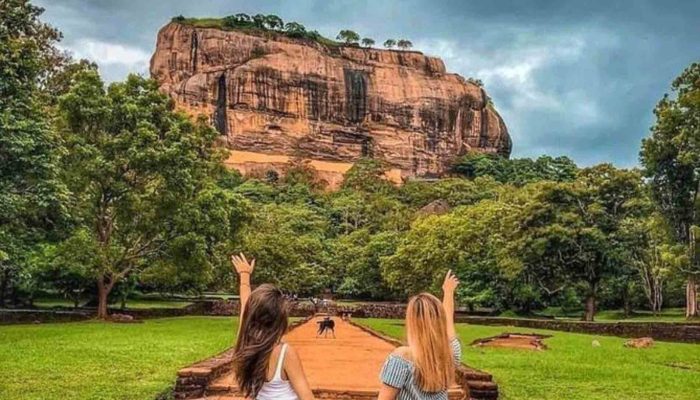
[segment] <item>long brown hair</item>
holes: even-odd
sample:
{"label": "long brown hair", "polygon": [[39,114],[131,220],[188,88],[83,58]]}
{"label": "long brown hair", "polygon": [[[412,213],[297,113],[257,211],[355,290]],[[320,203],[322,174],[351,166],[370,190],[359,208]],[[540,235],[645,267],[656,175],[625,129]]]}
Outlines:
{"label": "long brown hair", "polygon": [[447,333],[447,327],[445,311],[440,301],[433,295],[426,293],[422,293],[411,298],[407,306],[406,319],[407,336],[412,358],[415,368],[415,381],[422,390],[428,392],[436,392],[448,389],[454,379],[455,367]]}
{"label": "long brown hair", "polygon": [[267,373],[270,356],[273,350],[287,330],[287,305],[282,292],[274,286],[269,284],[264,284],[252,291],[247,303],[241,323],[241,327],[235,349],[234,358],[234,365],[235,373],[240,389],[247,398],[255,398],[265,381]]}

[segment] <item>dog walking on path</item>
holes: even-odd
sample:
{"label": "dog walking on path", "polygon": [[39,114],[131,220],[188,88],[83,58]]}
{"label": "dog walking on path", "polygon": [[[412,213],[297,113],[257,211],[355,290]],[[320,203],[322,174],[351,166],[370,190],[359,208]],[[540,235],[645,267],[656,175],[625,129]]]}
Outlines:
{"label": "dog walking on path", "polygon": [[336,338],[334,329],[335,327],[335,323],[330,317],[326,317],[322,320],[316,323],[320,325],[317,334],[317,338],[324,334],[324,338],[327,338],[329,332],[331,333],[333,338]]}

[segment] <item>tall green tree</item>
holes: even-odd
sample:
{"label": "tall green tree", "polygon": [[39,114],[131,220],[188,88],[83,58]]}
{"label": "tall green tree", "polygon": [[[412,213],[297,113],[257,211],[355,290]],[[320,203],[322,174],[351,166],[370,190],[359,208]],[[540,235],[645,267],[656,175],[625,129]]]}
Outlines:
{"label": "tall green tree", "polygon": [[54,235],[60,225],[65,192],[57,176],[57,162],[60,149],[59,142],[50,128],[42,93],[45,82],[59,55],[54,45],[60,38],[60,33],[38,19],[43,10],[24,0],[5,0],[0,3],[0,307],[4,304],[7,292],[28,277],[26,267],[27,257],[36,245]]}
{"label": "tall green tree", "polygon": [[628,242],[626,247],[633,266],[637,273],[650,309],[656,315],[660,314],[663,304],[664,286],[669,277],[682,267],[687,264],[687,253],[683,245],[675,243],[669,229],[668,225],[661,214],[657,212],[651,212],[638,217],[628,219],[623,225],[623,231]]}
{"label": "tall green tree", "polygon": [[382,274],[391,289],[406,296],[422,291],[436,289],[440,284],[440,278],[448,269],[452,269],[465,284],[459,292],[458,297],[460,303],[472,306],[488,306],[503,307],[508,292],[509,282],[519,274],[519,265],[511,256],[507,244],[509,235],[514,231],[513,206],[505,202],[485,200],[476,204],[458,208],[449,214],[428,216],[417,219],[399,243],[395,252],[381,259]]}
{"label": "tall green tree", "polygon": [[376,43],[374,39],[370,38],[363,38],[361,42],[364,47],[371,48]]}
{"label": "tall green tree", "polygon": [[659,101],[654,111],[657,120],[651,129],[651,136],[643,140],[640,158],[650,182],[654,200],[671,227],[676,241],[687,247],[689,262],[683,273],[687,276],[686,291],[686,316],[689,318],[698,316],[698,303],[697,288],[700,278],[700,207],[700,63],[692,63],[672,84],[672,97],[667,94]]}
{"label": "tall green tree", "polygon": [[265,28],[265,25],[267,16],[263,14],[257,14],[251,17],[251,21],[253,25],[254,26],[261,29]]}
{"label": "tall green tree", "polygon": [[245,227],[242,237],[237,249],[255,257],[257,262],[256,273],[253,278],[254,283],[272,283],[289,292],[304,295],[316,294],[323,288],[329,287],[331,280],[328,270],[328,243],[326,239],[328,230],[328,222],[320,210],[312,206],[300,204],[279,204],[271,203],[258,206],[249,225]]}
{"label": "tall green tree", "polygon": [[616,169],[607,163],[581,170],[576,181],[568,183],[557,183],[547,182],[541,185],[533,201],[523,208],[516,250],[522,259],[528,273],[544,283],[542,287],[549,287],[553,290],[561,290],[572,283],[578,282],[584,285],[585,308],[584,319],[591,322],[595,317],[597,296],[602,282],[607,278],[614,275],[624,260],[624,242],[620,227],[623,221],[638,211],[636,204],[641,192],[641,178],[638,172]]}
{"label": "tall green tree", "polygon": [[406,50],[411,49],[413,46],[412,42],[408,40],[404,39],[400,39],[397,43],[397,47],[401,49]]}
{"label": "tall green tree", "polygon": [[394,186],[386,179],[385,174],[387,170],[387,166],[381,161],[376,159],[365,158],[356,161],[350,169],[345,173],[341,189],[371,193],[375,193],[379,192],[386,193],[390,193],[395,191]]}
{"label": "tall green tree", "polygon": [[90,272],[98,287],[98,318],[106,318],[108,296],[115,285],[130,275],[162,263],[207,275],[219,260],[226,257],[228,241],[240,227],[242,198],[216,185],[216,177],[224,155],[213,147],[216,132],[202,119],[194,123],[184,115],[175,112],[172,100],[158,90],[157,83],[132,75],[124,83],[114,83],[106,90],[97,72],[88,70],[78,74],[70,91],[60,98],[58,128],[67,149],[62,161],[63,178],[72,193],[71,211],[76,221],[74,231],[63,244],[75,257],[91,259]]}
{"label": "tall green tree", "polygon": [[351,30],[341,30],[338,34],[336,38],[336,40],[342,41],[346,44],[355,44],[359,42],[360,40],[360,35],[355,32]]}
{"label": "tall green tree", "polygon": [[289,22],[285,24],[284,29],[287,34],[292,36],[294,37],[295,36],[299,37],[306,33],[306,29],[305,26],[299,23],[295,22]]}
{"label": "tall green tree", "polygon": [[265,16],[264,23],[265,27],[269,29],[276,30],[280,30],[284,28],[284,23],[283,21],[279,16],[270,14],[270,15]]}
{"label": "tall green tree", "polygon": [[368,229],[359,229],[349,234],[340,236],[332,242],[330,254],[331,271],[337,285],[336,292],[340,294],[351,298],[376,299],[387,299],[391,293],[382,275],[380,266],[382,258],[394,253],[400,234],[394,231],[384,231],[373,235]]}

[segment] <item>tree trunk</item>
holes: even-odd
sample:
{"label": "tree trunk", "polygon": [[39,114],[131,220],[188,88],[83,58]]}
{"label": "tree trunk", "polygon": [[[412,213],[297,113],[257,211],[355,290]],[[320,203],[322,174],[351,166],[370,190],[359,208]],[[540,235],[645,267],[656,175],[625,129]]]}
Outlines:
{"label": "tree trunk", "polygon": [[627,287],[624,289],[623,298],[623,310],[624,318],[628,318],[631,316],[632,312],[632,308],[629,290]]}
{"label": "tree trunk", "polygon": [[594,294],[590,294],[586,297],[585,306],[584,321],[594,321],[594,316],[596,311],[595,308],[596,307],[595,302],[596,299]]}
{"label": "tree trunk", "polygon": [[689,277],[687,282],[686,289],[686,318],[690,319],[698,316],[698,312],[697,285],[695,278]]}
{"label": "tree trunk", "polygon": [[652,312],[654,316],[658,316],[661,310],[662,298],[661,288],[657,286],[651,293],[650,300],[650,305]]}
{"label": "tree trunk", "polygon": [[595,286],[592,286],[585,300],[585,306],[584,321],[594,321],[594,317],[596,312],[596,293]]}
{"label": "tree trunk", "polygon": [[98,279],[98,299],[97,318],[104,320],[108,318],[108,297],[111,290],[113,286],[113,282],[106,283],[103,276]]}
{"label": "tree trunk", "polygon": [[5,296],[7,289],[7,283],[9,278],[8,274],[8,270],[3,271],[3,277],[0,286],[0,308],[4,308],[5,306]]}

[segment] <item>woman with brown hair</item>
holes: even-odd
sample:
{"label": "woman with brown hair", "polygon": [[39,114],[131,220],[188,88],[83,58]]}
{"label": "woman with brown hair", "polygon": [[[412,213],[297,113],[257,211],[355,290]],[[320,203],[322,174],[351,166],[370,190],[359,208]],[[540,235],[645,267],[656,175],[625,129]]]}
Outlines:
{"label": "woman with brown hair", "polygon": [[454,382],[455,368],[461,357],[461,347],[456,335],[454,324],[454,293],[459,281],[449,270],[443,284],[443,299],[442,303],[433,295],[426,293],[418,294],[409,300],[406,313],[406,330],[408,346],[399,347],[387,358],[381,373],[382,385],[379,392],[378,400],[446,400],[448,387]]}
{"label": "woman with brown hair", "polygon": [[288,325],[287,304],[282,292],[270,283],[261,285],[251,292],[250,277],[255,267],[255,259],[248,262],[244,254],[238,256],[232,256],[231,260],[240,279],[240,296],[241,312],[239,332],[234,355],[234,369],[239,388],[246,398],[261,400],[310,400],[314,399],[298,355],[294,349],[282,340]]}

